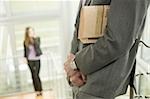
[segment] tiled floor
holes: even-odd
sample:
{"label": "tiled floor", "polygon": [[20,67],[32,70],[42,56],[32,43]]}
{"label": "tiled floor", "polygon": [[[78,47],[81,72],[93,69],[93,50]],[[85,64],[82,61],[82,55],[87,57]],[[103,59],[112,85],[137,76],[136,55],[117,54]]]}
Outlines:
{"label": "tiled floor", "polygon": [[15,96],[4,97],[0,97],[0,99],[56,99],[54,93],[50,91],[46,91],[45,93],[44,91],[42,96],[38,96],[37,98],[36,93],[22,94]]}
{"label": "tiled floor", "polygon": [[[38,96],[37,98],[36,93],[20,94],[19,94],[15,96],[4,97],[0,97],[0,99],[57,99],[55,97],[55,93],[52,91],[44,91],[42,96]],[[129,99],[129,96],[127,95],[122,95],[124,96],[120,96],[114,99]],[[68,99],[68,98],[67,97],[67,99]],[[69,97],[69,99],[70,99],[70,98]]]}

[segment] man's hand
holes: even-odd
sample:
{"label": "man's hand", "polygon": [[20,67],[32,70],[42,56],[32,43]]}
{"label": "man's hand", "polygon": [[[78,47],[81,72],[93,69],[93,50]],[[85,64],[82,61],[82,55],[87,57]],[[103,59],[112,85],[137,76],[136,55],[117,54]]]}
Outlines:
{"label": "man's hand", "polygon": [[67,57],[67,59],[65,63],[64,64],[64,69],[66,72],[68,76],[72,76],[74,74],[74,70],[71,66],[72,63],[75,57],[75,55],[71,54],[70,53]]}
{"label": "man's hand", "polygon": [[72,84],[72,85],[80,87],[84,85],[86,82],[85,76],[80,72],[78,70],[74,70],[77,72],[72,76],[70,77],[70,81]]}
{"label": "man's hand", "polygon": [[68,77],[70,77],[70,80],[73,85],[76,86],[80,87],[80,86],[84,85],[86,81],[85,77],[81,72],[77,70],[72,68],[71,66],[73,61],[75,57],[76,56],[70,53],[67,57],[67,59],[65,63],[64,64],[64,68],[66,72]]}

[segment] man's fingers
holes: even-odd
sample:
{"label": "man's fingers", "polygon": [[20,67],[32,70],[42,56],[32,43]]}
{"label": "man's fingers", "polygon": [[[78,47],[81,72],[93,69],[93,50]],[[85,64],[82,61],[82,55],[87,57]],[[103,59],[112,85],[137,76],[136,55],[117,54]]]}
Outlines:
{"label": "man's fingers", "polygon": [[86,76],[81,73],[82,78],[85,83],[86,81]]}
{"label": "man's fingers", "polygon": [[64,68],[66,72],[70,69],[71,69],[70,63],[71,62],[67,60],[64,64]]}
{"label": "man's fingers", "polygon": [[[71,53],[67,56],[67,59],[64,64],[64,69],[67,74],[69,74],[67,73],[73,70],[71,66],[73,59],[74,61],[75,55]],[[71,74],[72,74],[72,73],[71,72]]]}
{"label": "man's fingers", "polygon": [[64,66],[67,66],[71,64],[71,61],[70,60],[66,60],[66,63],[65,61]]}
{"label": "man's fingers", "polygon": [[84,81],[80,78],[71,78],[70,80],[74,86],[78,86],[79,87],[83,85],[84,85]]}
{"label": "man's fingers", "polygon": [[75,55],[71,53],[69,53],[68,56],[70,58],[75,58]]}
{"label": "man's fingers", "polygon": [[72,85],[79,87],[83,86],[85,84],[82,82],[80,83],[72,83]]}
{"label": "man's fingers", "polygon": [[70,78],[71,83],[75,86],[79,86],[79,87],[85,84],[85,79],[86,79],[84,75],[81,74],[78,70],[74,70],[71,66],[72,61],[75,59],[75,55],[74,55],[70,53],[67,57],[67,59],[65,63],[64,64],[64,70],[65,70],[67,74]]}
{"label": "man's fingers", "polygon": [[67,56],[67,58],[68,60],[73,61],[75,59],[75,55],[71,53]]}
{"label": "man's fingers", "polygon": [[79,86],[81,86],[85,84],[84,81],[83,81],[79,79],[78,80],[76,79],[77,80],[71,83],[75,86],[81,87]]}
{"label": "man's fingers", "polygon": [[81,74],[78,70],[78,72],[75,72],[77,73],[73,75],[70,79],[71,83],[75,86],[78,86],[79,87],[85,84],[85,82],[82,78]]}

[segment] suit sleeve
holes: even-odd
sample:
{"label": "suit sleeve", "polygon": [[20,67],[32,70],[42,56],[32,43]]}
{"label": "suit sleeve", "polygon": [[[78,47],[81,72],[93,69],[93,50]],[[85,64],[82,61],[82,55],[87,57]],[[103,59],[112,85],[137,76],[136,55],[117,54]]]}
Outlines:
{"label": "suit sleeve", "polygon": [[120,42],[114,38],[115,37],[109,35],[109,31],[106,35],[100,38],[99,39],[95,44],[92,44],[86,47],[82,50],[76,54],[75,62],[77,66],[82,73],[86,75],[93,73],[101,69],[110,64],[116,60],[122,55],[123,55],[123,51],[121,47]]}
{"label": "suit sleeve", "polygon": [[77,33],[76,29],[75,29],[73,38],[71,44],[71,53],[75,55],[76,54],[78,50],[79,42],[77,35]]}
{"label": "suit sleeve", "polygon": [[[141,1],[140,2],[138,6],[139,6],[140,10],[134,9],[136,5],[135,1],[130,3],[131,2],[125,2],[114,0],[113,2],[112,0],[110,12],[108,18],[108,24],[106,30],[106,31],[103,37],[99,38],[97,42],[86,47],[82,50],[76,54],[75,62],[77,66],[82,73],[86,75],[93,73],[100,70],[108,65],[111,66],[110,64],[114,62],[120,57],[125,54],[129,52],[136,38],[137,33],[136,32],[138,29],[143,19],[143,17],[146,11],[145,6],[142,5],[147,5],[145,2]],[[137,18],[136,19],[136,20],[133,19]]]}
{"label": "suit sleeve", "polygon": [[78,31],[80,18],[80,13],[82,6],[82,0],[80,0],[79,4],[78,11],[75,23],[74,27],[75,27],[73,38],[71,44],[71,53],[75,55],[78,51],[79,42],[78,35]]}

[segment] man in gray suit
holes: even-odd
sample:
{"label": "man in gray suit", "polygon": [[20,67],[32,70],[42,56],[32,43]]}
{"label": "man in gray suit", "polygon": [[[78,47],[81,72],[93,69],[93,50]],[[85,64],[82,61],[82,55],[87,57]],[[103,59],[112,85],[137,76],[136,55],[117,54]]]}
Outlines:
{"label": "man in gray suit", "polygon": [[[81,43],[78,38],[79,21],[80,15],[80,10],[79,10],[76,21],[75,28],[74,37],[72,43],[71,53],[73,53],[69,56],[68,60],[74,61],[77,67],[77,69],[76,70],[71,68],[66,62],[65,65],[65,69],[68,75],[70,82],[73,86],[78,86],[79,88],[78,92],[76,96],[76,99],[113,99],[118,96],[121,95],[125,94],[127,89],[128,85],[134,87],[133,83],[136,61],[135,59],[140,37],[144,26],[145,18],[147,10],[150,0],[94,0],[86,0],[86,4],[90,2],[90,5],[100,5],[104,3],[110,3],[110,11],[108,15],[108,20],[107,25],[104,36],[100,37],[96,43],[95,44],[83,45]],[[82,50],[80,49],[81,45],[82,45],[83,49]]]}

